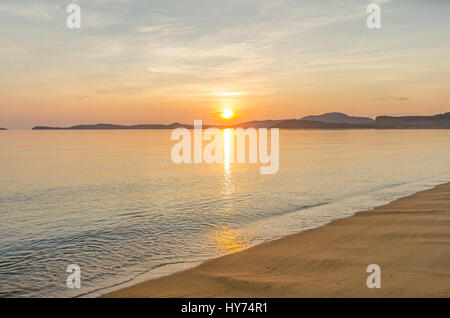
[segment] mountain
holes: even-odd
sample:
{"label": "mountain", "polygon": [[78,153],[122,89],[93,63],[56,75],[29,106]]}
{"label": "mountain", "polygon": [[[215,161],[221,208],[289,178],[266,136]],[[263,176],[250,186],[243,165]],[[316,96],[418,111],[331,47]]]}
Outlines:
{"label": "mountain", "polygon": [[278,124],[274,125],[273,128],[288,129],[364,129],[373,128],[373,124],[359,124],[337,123],[328,123],[317,121],[298,119],[287,120],[283,121]]}
{"label": "mountain", "polygon": [[376,117],[375,123],[377,128],[450,128],[450,112],[431,116],[403,116],[399,117],[385,116],[380,116]]}
{"label": "mountain", "polygon": [[[430,128],[450,128],[450,112],[432,116],[405,116],[401,117],[383,116],[378,116],[375,120],[365,117],[354,117],[341,113],[331,113],[315,116],[307,116],[302,119],[251,121],[233,125],[203,125],[204,129],[212,127],[221,129],[228,128],[270,128],[293,129],[377,129],[400,128],[421,128],[425,129]],[[175,122],[169,125],[157,124],[146,124],[126,126],[126,125],[101,124],[87,125],[79,125],[68,127],[58,127],[36,126],[32,130],[83,130],[98,129],[102,130],[123,129],[168,129],[183,128],[192,129],[194,125],[189,125]]]}
{"label": "mountain", "polygon": [[338,112],[330,112],[332,113],[327,113],[320,115],[312,115],[302,118],[302,120],[317,121],[317,122],[330,123],[335,123],[356,124],[371,124],[375,121],[373,119],[366,117],[355,117],[349,116],[346,114]]}
{"label": "mountain", "polygon": [[231,126],[229,127],[232,128],[243,128],[245,129],[250,127],[257,128],[269,128],[274,126],[279,123],[283,121],[284,120],[269,120],[259,121],[253,120],[255,121],[250,121]]}

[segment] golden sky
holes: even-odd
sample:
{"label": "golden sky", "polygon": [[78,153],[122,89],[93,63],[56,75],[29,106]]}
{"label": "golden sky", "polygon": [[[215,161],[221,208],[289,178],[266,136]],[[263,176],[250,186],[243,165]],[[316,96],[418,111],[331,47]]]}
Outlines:
{"label": "golden sky", "polygon": [[[299,118],[307,115],[335,111],[361,116],[424,114],[428,115],[450,111],[450,30],[448,17],[450,2],[437,0],[325,1],[242,0],[238,1],[170,0],[166,1],[108,0],[65,1],[57,5],[51,0],[19,1],[0,4],[0,127],[15,128],[30,128],[36,125],[65,126],[84,123],[110,123],[121,124],[191,122],[200,118],[206,123],[217,123],[221,121],[219,114],[223,108],[232,108],[236,114],[235,121]],[[81,29],[67,29],[66,24],[66,5],[77,2],[81,8]],[[367,8],[368,3],[377,3],[381,6],[382,29],[366,28]]]}

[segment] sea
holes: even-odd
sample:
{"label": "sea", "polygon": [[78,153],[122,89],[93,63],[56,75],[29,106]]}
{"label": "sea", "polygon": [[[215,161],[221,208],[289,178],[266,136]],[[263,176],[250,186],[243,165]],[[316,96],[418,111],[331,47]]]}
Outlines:
{"label": "sea", "polygon": [[[171,130],[65,130],[51,131],[9,130],[0,132],[0,297],[95,297],[109,291],[192,267],[205,260],[241,251],[257,244],[323,225],[332,221],[450,181],[450,130],[280,130],[279,145],[279,171],[274,174],[260,174],[261,163],[235,163],[228,161],[221,163],[175,164],[170,154],[176,141],[171,140]],[[66,281],[72,273],[66,270],[73,263],[80,268],[81,288],[69,288]]]}

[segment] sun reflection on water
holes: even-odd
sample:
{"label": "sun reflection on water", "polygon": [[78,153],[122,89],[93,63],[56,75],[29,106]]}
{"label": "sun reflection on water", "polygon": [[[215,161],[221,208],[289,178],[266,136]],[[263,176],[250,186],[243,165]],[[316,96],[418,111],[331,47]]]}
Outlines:
{"label": "sun reflection on water", "polygon": [[231,129],[228,128],[223,130],[223,135],[224,143],[223,141],[224,149],[224,165],[225,173],[229,175],[231,174],[231,169],[232,149],[232,138],[233,138]]}
{"label": "sun reflection on water", "polygon": [[214,233],[214,241],[217,248],[221,253],[229,254],[241,251],[248,247],[250,240],[249,236],[232,229],[226,226],[218,228]]}
{"label": "sun reflection on water", "polygon": [[223,132],[224,159],[224,187],[223,194],[227,197],[234,192],[234,186],[232,182],[232,173],[231,164],[233,161],[234,151],[233,134],[232,129],[224,129]]}

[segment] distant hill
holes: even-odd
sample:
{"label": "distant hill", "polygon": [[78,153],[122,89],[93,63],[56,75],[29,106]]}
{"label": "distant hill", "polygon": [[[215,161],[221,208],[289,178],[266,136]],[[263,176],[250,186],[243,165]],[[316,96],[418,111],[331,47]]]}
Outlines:
{"label": "distant hill", "polygon": [[355,117],[349,116],[346,114],[338,112],[330,112],[332,113],[327,113],[320,115],[312,115],[302,118],[302,120],[317,121],[317,122],[330,123],[335,123],[356,124],[371,124],[375,121],[373,119],[366,117]]}
{"label": "distant hill", "polygon": [[[315,116],[307,116],[302,119],[270,120],[258,121],[250,121],[233,125],[203,125],[203,128],[215,127],[220,129],[227,128],[247,128],[251,127],[256,128],[306,129],[366,129],[421,128],[425,129],[430,128],[450,128],[450,112],[432,116],[404,116],[400,117],[384,116],[379,116],[375,120],[365,117],[354,117],[341,113],[331,113]],[[83,125],[79,125],[68,127],[58,127],[36,126],[33,130],[96,130],[143,129],[173,129],[181,127],[190,129],[194,126],[175,122],[169,125],[155,124],[146,124],[126,126],[126,125],[103,124]],[[312,118],[316,120],[305,119],[307,118]]]}
{"label": "distant hill", "polygon": [[431,116],[403,116],[399,117],[385,116],[380,116],[376,117],[375,123],[377,128],[450,128],[450,112]]}
{"label": "distant hill", "polygon": [[298,119],[293,119],[291,120],[286,120],[279,123],[273,126],[273,128],[288,129],[362,129],[373,128],[373,125],[365,124],[359,124],[337,123],[328,123],[317,121]]}
{"label": "distant hill", "polygon": [[[173,129],[181,127],[189,129],[193,129],[193,125],[187,125],[176,122],[168,125],[156,124],[144,124],[127,126],[127,125],[102,124],[80,125],[73,126],[67,127],[60,127],[38,126],[31,128],[34,130],[109,130],[132,129]],[[251,121],[233,125],[217,125],[213,126],[209,125],[204,125],[201,127],[205,128],[214,127],[222,129],[223,128],[247,128],[251,127],[258,128],[266,128],[270,127],[282,121],[280,120],[266,120],[264,121]]]}
{"label": "distant hill", "polygon": [[283,121],[284,120],[270,120],[258,121],[254,120],[256,121],[251,121],[242,123],[235,125],[229,126],[232,128],[247,128],[251,127],[256,128],[269,128],[274,126]]}
{"label": "distant hill", "polygon": [[173,129],[181,127],[189,128],[193,128],[193,125],[184,125],[176,122],[169,125],[153,124],[144,124],[127,126],[125,125],[101,124],[83,125],[79,125],[68,127],[58,127],[38,126],[31,128],[34,130],[113,130],[128,129],[126,130],[135,129]]}

